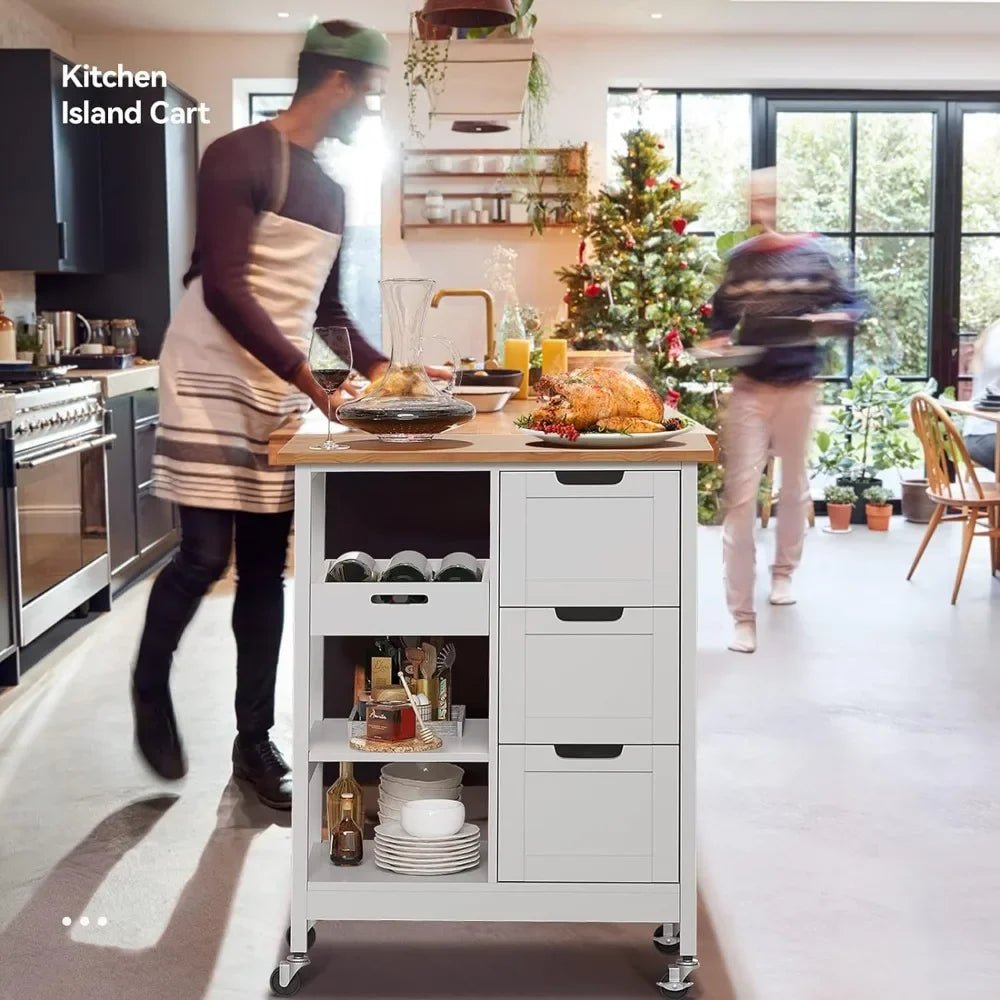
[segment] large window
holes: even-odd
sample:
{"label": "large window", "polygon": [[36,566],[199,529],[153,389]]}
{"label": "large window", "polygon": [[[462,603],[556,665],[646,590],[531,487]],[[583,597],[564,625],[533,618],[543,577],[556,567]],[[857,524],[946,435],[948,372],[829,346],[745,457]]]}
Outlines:
{"label": "large window", "polygon": [[[353,144],[348,146],[333,140],[323,143],[317,151],[317,158],[328,174],[344,187],[346,195],[346,224],[341,255],[341,280],[344,303],[366,337],[377,345],[381,345],[381,309],[378,288],[381,275],[382,183],[388,151],[379,107],[375,106],[359,127]],[[276,87],[268,91],[250,91],[247,102],[247,124],[254,124],[271,119],[291,104],[292,92],[287,88]]]}
{"label": "large window", "polygon": [[706,205],[697,230],[706,234],[742,228],[746,223],[746,180],[750,167],[777,166],[779,191],[779,225],[784,229],[822,232],[857,270],[857,281],[872,299],[873,313],[853,345],[831,348],[824,375],[836,384],[867,365],[917,381],[932,375],[943,385],[956,385],[965,396],[974,339],[1000,315],[1000,104],[954,97],[890,94],[691,93],[659,90],[640,99],[635,91],[613,90],[609,96],[609,150],[612,156],[622,149],[621,134],[640,123],[662,134],[679,170],[692,185],[692,196]]}

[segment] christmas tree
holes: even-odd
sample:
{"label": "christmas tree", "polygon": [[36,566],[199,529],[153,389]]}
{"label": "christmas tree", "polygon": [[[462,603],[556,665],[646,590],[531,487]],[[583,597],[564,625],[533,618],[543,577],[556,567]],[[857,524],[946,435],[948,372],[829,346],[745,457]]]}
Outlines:
{"label": "christmas tree", "polygon": [[[641,128],[626,133],[627,153],[616,158],[622,186],[603,188],[590,204],[588,217],[582,228],[578,265],[561,270],[558,275],[567,288],[568,319],[557,329],[557,336],[570,340],[575,350],[633,350],[637,367],[646,373],[668,404],[702,424],[714,428],[717,421],[717,378],[695,363],[688,350],[707,336],[717,260],[690,231],[701,207],[687,197],[687,184],[672,174],[660,137]],[[700,482],[700,513],[703,521],[716,518],[721,475],[714,467],[702,467]]]}

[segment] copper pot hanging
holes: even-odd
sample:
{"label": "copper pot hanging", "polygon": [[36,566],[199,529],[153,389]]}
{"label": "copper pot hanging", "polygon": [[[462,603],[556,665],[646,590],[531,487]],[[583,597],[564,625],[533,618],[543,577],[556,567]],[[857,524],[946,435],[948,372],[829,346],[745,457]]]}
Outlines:
{"label": "copper pot hanging", "polygon": [[511,0],[427,0],[421,14],[424,20],[431,24],[456,28],[480,28],[497,27],[513,23],[516,17]]}

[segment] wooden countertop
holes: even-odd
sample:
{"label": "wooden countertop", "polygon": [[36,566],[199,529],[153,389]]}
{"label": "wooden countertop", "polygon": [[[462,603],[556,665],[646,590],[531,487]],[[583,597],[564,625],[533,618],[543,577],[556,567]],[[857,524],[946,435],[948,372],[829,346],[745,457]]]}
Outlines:
{"label": "wooden countertop", "polygon": [[326,421],[318,411],[313,411],[302,422],[289,424],[277,431],[270,439],[269,455],[271,463],[277,465],[399,465],[528,464],[559,465],[576,463],[659,464],[718,462],[718,439],[714,433],[700,426],[694,427],[687,433],[656,447],[617,449],[581,449],[556,447],[543,444],[522,433],[513,424],[518,417],[535,409],[535,401],[512,401],[502,411],[492,414],[480,414],[469,424],[422,445],[400,445],[381,442],[368,435],[350,431],[335,424],[334,429],[338,441],[349,446],[348,451],[320,452],[309,450],[326,437]]}
{"label": "wooden countertop", "polygon": [[159,387],[159,364],[149,364],[121,369],[88,369],[80,367],[67,373],[68,377],[80,379],[93,379],[102,382],[105,398],[112,398]]}

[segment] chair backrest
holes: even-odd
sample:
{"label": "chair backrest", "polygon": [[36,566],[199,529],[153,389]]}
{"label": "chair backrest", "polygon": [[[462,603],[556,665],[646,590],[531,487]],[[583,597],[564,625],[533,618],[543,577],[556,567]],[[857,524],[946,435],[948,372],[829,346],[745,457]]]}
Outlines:
{"label": "chair backrest", "polygon": [[911,415],[916,432],[923,448],[930,492],[933,496],[956,500],[984,499],[984,492],[977,476],[963,438],[949,415],[936,400],[925,394],[917,394],[911,402]]}

